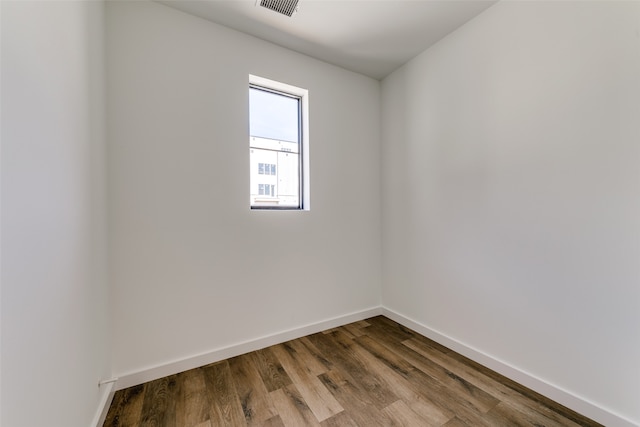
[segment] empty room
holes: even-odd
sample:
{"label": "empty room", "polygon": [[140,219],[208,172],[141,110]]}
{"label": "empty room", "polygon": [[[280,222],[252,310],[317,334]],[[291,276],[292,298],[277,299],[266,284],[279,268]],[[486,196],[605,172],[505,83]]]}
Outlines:
{"label": "empty room", "polygon": [[640,1],[298,0],[34,1],[0,0],[1,45],[0,420],[1,427],[231,426],[640,426]]}

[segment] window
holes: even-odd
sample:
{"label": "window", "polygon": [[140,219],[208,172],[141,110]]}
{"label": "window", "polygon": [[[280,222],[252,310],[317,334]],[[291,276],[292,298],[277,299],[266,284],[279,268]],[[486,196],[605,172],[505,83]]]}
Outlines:
{"label": "window", "polygon": [[276,165],[274,164],[258,163],[258,174],[263,175],[276,175]]}
{"label": "window", "polygon": [[308,92],[303,89],[250,75],[249,94],[249,110],[250,198],[250,208],[255,209],[309,209],[308,127],[307,121]]}
{"label": "window", "polygon": [[275,185],[273,184],[258,184],[258,195],[270,196],[274,196],[275,194]]}

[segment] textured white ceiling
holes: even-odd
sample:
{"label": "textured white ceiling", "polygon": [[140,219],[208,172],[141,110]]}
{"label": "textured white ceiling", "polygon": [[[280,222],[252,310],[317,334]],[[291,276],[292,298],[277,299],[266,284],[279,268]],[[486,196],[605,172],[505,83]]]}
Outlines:
{"label": "textured white ceiling", "polygon": [[260,38],[290,49],[374,78],[380,79],[492,5],[496,0],[300,0],[298,12],[290,18],[256,5],[256,0],[156,0],[163,4]]}

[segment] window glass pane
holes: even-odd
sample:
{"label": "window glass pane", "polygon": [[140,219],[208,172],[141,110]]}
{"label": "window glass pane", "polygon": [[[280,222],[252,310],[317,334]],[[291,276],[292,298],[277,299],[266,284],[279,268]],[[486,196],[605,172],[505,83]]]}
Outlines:
{"label": "window glass pane", "polygon": [[250,137],[250,196],[252,208],[302,208],[302,192],[301,148],[302,147],[300,121],[303,114],[300,109],[304,99],[293,95],[289,96],[263,87],[250,86],[250,115],[249,119]]}
{"label": "window glass pane", "polygon": [[250,135],[253,136],[278,140],[293,142],[299,142],[299,99],[254,88],[250,88]]}

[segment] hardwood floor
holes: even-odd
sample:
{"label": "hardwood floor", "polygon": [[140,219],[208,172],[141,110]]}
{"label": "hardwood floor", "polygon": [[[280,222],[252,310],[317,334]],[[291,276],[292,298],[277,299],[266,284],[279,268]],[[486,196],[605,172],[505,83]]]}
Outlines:
{"label": "hardwood floor", "polygon": [[595,426],[599,424],[555,403],[384,317],[373,318],[298,339],[116,392],[105,422],[104,427],[143,426],[215,427],[220,426],[367,426]]}

